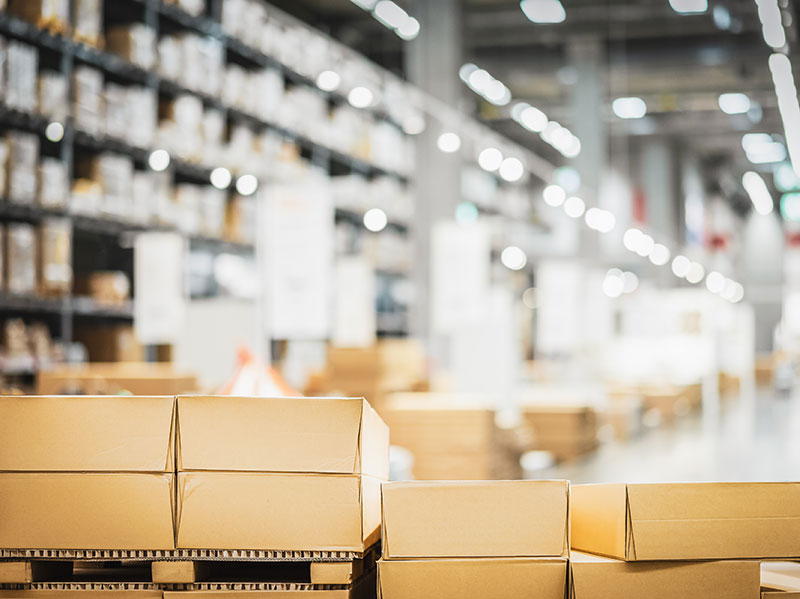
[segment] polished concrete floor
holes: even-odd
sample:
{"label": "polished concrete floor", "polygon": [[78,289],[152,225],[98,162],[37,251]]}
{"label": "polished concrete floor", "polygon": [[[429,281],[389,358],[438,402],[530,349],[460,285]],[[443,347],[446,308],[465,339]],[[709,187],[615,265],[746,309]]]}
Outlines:
{"label": "polished concrete floor", "polygon": [[608,482],[742,481],[773,481],[800,480],[800,389],[789,395],[779,395],[769,390],[762,389],[723,399],[716,408],[714,397],[702,414],[686,417],[672,427],[647,430],[639,438],[624,443],[616,442],[604,445],[595,453],[585,459],[559,465],[554,472],[555,477],[571,479],[573,483]]}

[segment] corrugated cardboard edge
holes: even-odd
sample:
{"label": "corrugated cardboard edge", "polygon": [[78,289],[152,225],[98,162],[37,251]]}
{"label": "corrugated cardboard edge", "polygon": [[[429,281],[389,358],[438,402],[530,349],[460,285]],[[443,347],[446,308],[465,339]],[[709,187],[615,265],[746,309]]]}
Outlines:
{"label": "corrugated cardboard edge", "polygon": [[[362,403],[361,416],[359,427],[357,450],[357,457],[353,472],[372,476],[381,480],[387,480],[389,472],[388,453],[390,429],[377,412],[364,397],[359,398]],[[381,433],[379,437],[373,434],[380,428]]]}

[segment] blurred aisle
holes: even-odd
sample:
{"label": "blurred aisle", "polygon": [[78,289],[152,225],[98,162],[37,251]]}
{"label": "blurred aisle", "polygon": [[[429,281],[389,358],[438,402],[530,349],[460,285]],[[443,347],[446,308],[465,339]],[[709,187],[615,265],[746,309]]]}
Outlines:
{"label": "blurred aisle", "polygon": [[587,459],[556,467],[555,476],[569,479],[576,483],[602,482],[739,481],[798,480],[800,476],[800,389],[793,394],[780,396],[768,391],[759,391],[753,404],[746,396],[724,402],[720,417],[704,425],[702,417],[698,416],[684,420],[674,427],[648,431],[639,439],[624,443],[616,442],[605,446]]}

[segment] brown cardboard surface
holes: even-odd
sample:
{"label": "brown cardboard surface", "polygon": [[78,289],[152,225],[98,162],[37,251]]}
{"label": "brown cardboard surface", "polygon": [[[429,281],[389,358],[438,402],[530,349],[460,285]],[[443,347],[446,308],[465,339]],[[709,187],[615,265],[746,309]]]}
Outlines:
{"label": "brown cardboard surface", "polygon": [[764,590],[762,588],[761,599],[800,599],[800,591],[796,592],[792,592]]}
{"label": "brown cardboard surface", "polygon": [[772,591],[795,592],[800,593],[800,563],[792,562],[766,562],[761,564],[761,587]]}
{"label": "brown cardboard surface", "polygon": [[746,561],[672,562],[633,563],[574,552],[570,559],[571,586],[570,593],[572,599],[757,599],[760,593],[759,580],[759,566],[757,562]]}
{"label": "brown cardboard surface", "polygon": [[93,471],[170,472],[174,471],[174,397],[160,397],[12,396],[0,398],[0,471]]}
{"label": "brown cardboard surface", "polygon": [[173,507],[173,475],[142,473],[0,473],[0,547],[11,549],[169,549],[174,548]]}
{"label": "brown cardboard surface", "polygon": [[388,459],[389,433],[387,427],[364,399],[300,398],[195,397],[178,397],[178,469],[198,471],[311,472],[351,474],[366,474],[388,480]]}
{"label": "brown cardboard surface", "polygon": [[178,478],[177,547],[183,549],[264,549],[338,551],[363,551],[379,538],[380,518],[377,497],[380,480],[354,475],[233,472],[179,472]]}
{"label": "brown cardboard surface", "polygon": [[568,481],[500,481],[460,482],[409,482],[384,484],[382,488],[383,506],[383,554],[385,558],[531,557],[568,555]]}
{"label": "brown cardboard surface", "polygon": [[608,555],[629,561],[721,559],[762,559],[800,558],[800,483],[683,483],[679,484],[579,485],[572,487],[571,513],[573,549]]}
{"label": "brown cardboard surface", "polygon": [[89,395],[115,395],[122,391],[141,396],[172,396],[193,391],[197,388],[196,377],[189,373],[179,371],[170,363],[113,362],[111,363],[91,363],[83,365],[67,365],[41,371],[37,376],[37,393],[41,395],[53,395],[81,393]]}
{"label": "brown cardboard surface", "polygon": [[515,598],[561,599],[565,597],[567,578],[567,563],[565,559],[557,560],[517,558],[513,559],[449,559],[378,561],[378,595],[383,599],[509,599]]}

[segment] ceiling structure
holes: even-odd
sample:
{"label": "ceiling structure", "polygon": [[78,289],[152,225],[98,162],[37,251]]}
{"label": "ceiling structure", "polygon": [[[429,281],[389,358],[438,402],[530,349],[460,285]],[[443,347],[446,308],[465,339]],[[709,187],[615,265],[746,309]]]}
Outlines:
{"label": "ceiling structure", "polygon": [[[463,0],[463,59],[485,69],[509,88],[515,101],[524,101],[544,111],[551,118],[570,127],[569,110],[574,75],[568,69],[567,46],[575,40],[597,39],[605,52],[605,115],[611,139],[612,159],[616,140],[654,135],[671,137],[711,166],[708,172],[718,172],[722,163],[735,173],[751,168],[740,145],[743,133],[754,132],[781,135],[783,129],[767,61],[772,51],[763,40],[755,0],[710,0],[706,14],[682,15],[673,10],[667,0],[562,0],[568,17],[562,24],[532,24],[521,11],[518,0]],[[407,44],[349,0],[271,0],[279,6],[346,43],[391,70],[403,74],[403,45]],[[465,106],[502,133],[552,161],[563,160],[553,149],[509,118],[509,106],[497,108],[486,103],[464,86]],[[637,120],[621,120],[610,110],[613,99],[624,96],[639,96],[647,103],[647,117]],[[762,109],[739,115],[727,115],[719,109],[718,96],[730,92],[743,92]],[[780,0],[789,21],[784,24],[790,49],[798,46],[797,0]],[[395,0],[413,15],[413,0]]]}

